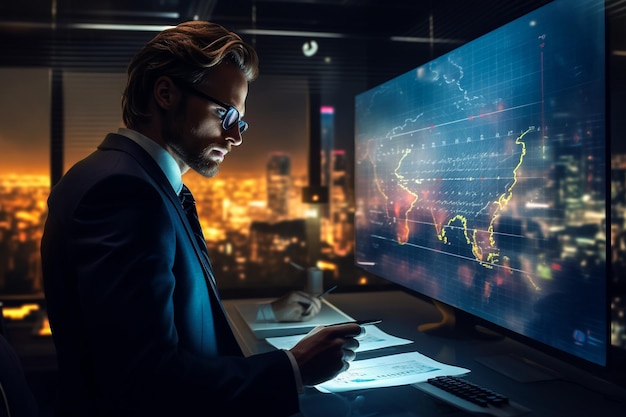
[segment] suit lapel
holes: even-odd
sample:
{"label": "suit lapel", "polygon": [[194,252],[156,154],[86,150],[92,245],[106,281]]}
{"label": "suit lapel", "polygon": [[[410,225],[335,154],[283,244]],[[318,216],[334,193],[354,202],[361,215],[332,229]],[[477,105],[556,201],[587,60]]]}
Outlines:
{"label": "suit lapel", "polygon": [[212,267],[208,258],[204,255],[195,238],[193,230],[190,225],[179,199],[162,170],[150,155],[140,146],[133,141],[121,135],[113,134],[109,134],[98,148],[103,149],[116,149],[130,154],[142,167],[153,180],[160,190],[163,195],[175,209],[180,221],[185,229],[187,235],[194,248],[196,255],[204,270],[207,282],[212,290],[217,294],[217,289]]}

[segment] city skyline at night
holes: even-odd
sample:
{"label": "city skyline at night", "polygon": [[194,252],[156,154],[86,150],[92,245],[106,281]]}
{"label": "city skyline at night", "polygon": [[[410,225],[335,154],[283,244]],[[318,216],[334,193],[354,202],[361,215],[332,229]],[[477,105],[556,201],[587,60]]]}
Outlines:
{"label": "city skyline at night", "polygon": [[[199,215],[216,268],[223,268],[220,274],[223,285],[245,286],[246,274],[250,280],[254,268],[248,267],[250,232],[254,228],[258,240],[261,226],[306,219],[308,206],[302,203],[301,189],[307,186],[308,125],[306,83],[297,77],[287,80],[288,85],[276,88],[276,80],[260,78],[251,84],[244,117],[251,127],[244,137],[243,144],[227,156],[216,177],[204,178],[192,171],[184,175],[183,180],[189,185],[197,199]],[[50,184],[50,119],[49,74],[47,70],[1,69],[3,82],[9,94],[0,97],[0,144],[6,150],[0,157],[0,207],[5,256],[0,271],[0,292],[41,292],[38,247],[46,214],[46,201]],[[116,132],[121,125],[121,110],[119,101],[125,80],[124,74],[98,74],[65,72],[63,84],[63,122],[64,171],[96,149],[107,133]],[[267,191],[268,164],[276,154],[281,154],[290,166],[288,186],[280,187],[288,212],[278,214],[273,212]],[[346,225],[334,228],[330,221],[324,220],[318,228],[323,241],[341,245],[343,254],[351,239],[351,228]],[[272,249],[273,257],[288,265],[279,245]],[[345,210],[351,204],[345,200],[350,194],[343,190],[343,201],[333,200]],[[306,247],[306,235],[290,237],[300,241],[299,245]],[[16,104],[9,98],[19,96],[24,99]],[[346,230],[345,237],[338,238],[338,230]],[[283,278],[296,274],[297,270],[289,270]],[[350,220],[344,215],[343,222]]]}

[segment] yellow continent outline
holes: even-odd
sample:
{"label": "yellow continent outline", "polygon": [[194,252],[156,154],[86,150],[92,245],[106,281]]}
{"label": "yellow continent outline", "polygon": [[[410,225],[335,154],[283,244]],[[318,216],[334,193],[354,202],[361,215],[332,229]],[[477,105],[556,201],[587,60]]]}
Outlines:
{"label": "yellow continent outline", "polygon": [[[518,162],[516,166],[513,170],[513,180],[510,186],[493,202],[495,209],[490,221],[487,231],[489,235],[489,247],[495,249],[494,228],[495,222],[510,200],[513,195],[513,189],[518,182],[517,172],[521,166],[527,151],[525,143],[522,138],[534,128],[530,127],[516,138],[515,143],[521,146],[521,150]],[[499,262],[499,253],[496,251],[490,251],[487,255],[487,259],[483,261],[483,249],[479,244],[477,240],[478,231],[474,228],[470,236],[466,217],[457,214],[450,219],[446,225],[451,226],[455,221],[460,221],[462,225],[464,234],[467,244],[472,246],[472,252],[475,258],[483,267],[492,268],[494,264]],[[398,242],[401,246],[407,243],[410,230],[408,216],[415,206],[420,196],[403,184],[404,176],[399,173],[399,171],[405,158],[411,153],[412,149],[406,149],[403,153],[393,173],[399,181],[397,185],[410,195],[414,197],[405,213],[404,220],[404,230],[402,235],[398,235]],[[445,243],[448,241],[444,227],[439,226],[436,221],[433,213],[433,225],[435,226],[437,238]],[[380,193],[388,200],[388,196],[384,193],[380,184],[375,169],[375,182]]]}

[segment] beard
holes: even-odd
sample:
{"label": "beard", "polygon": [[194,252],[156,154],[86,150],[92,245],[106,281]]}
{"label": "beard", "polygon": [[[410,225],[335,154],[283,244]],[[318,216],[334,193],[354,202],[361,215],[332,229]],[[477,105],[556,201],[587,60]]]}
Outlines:
{"label": "beard", "polygon": [[186,121],[187,101],[183,101],[181,105],[169,116],[173,117],[165,123],[163,134],[167,148],[177,161],[183,173],[189,168],[206,178],[214,177],[219,171],[220,164],[223,160],[211,157],[212,150],[220,147],[215,143],[210,143],[202,147],[198,146],[198,137],[202,136],[195,127],[188,129]]}
{"label": "beard", "polygon": [[175,156],[177,160],[181,161],[191,169],[204,177],[209,178],[214,177],[219,172],[220,162],[210,157],[210,153],[213,145],[208,146],[205,150],[198,152],[193,152],[178,144],[169,143],[168,147]]}
{"label": "beard", "polygon": [[183,161],[190,167],[190,168],[206,178],[210,178],[215,176],[219,171],[220,166],[220,162],[213,159],[209,158],[209,153],[211,148],[209,147],[208,149],[197,155],[189,155],[187,159]]}

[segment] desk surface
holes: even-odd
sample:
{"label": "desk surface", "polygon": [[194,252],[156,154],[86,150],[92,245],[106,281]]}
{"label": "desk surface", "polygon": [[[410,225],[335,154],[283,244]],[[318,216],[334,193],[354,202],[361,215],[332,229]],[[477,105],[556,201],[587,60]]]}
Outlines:
{"label": "desk surface", "polygon": [[[428,335],[417,331],[417,325],[440,320],[439,312],[430,304],[401,291],[332,294],[327,298],[330,302],[355,319],[370,318],[381,318],[383,322],[376,326],[389,334],[415,341],[412,344],[359,353],[357,359],[366,359],[373,356],[416,351],[443,363],[464,367],[472,370],[467,379],[508,396],[514,401],[532,409],[531,417],[623,416],[626,408],[626,389],[606,382],[528,347],[507,338],[499,340],[455,340]],[[302,417],[322,417],[375,416],[380,417],[463,416],[468,414],[442,403],[410,386],[355,391],[338,394],[323,394],[314,389],[308,389],[301,399]],[[556,373],[560,377],[534,382],[521,382],[485,365],[493,359],[509,358],[514,362],[512,354],[532,361],[546,367],[541,369]],[[264,352],[275,349],[264,340],[256,339],[237,312],[235,306],[241,300],[224,300],[224,304],[238,339],[246,355]]]}

